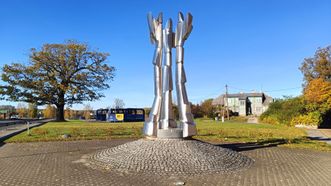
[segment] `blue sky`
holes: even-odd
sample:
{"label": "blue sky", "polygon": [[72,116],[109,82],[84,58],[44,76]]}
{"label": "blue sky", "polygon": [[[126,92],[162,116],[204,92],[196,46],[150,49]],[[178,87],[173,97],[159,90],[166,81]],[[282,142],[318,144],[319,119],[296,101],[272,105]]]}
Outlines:
{"label": "blue sky", "polygon": [[[302,75],[298,68],[305,57],[313,56],[318,47],[324,47],[331,44],[331,0],[272,0],[268,1],[260,0],[205,0],[201,1],[183,0],[141,0],[137,1],[121,0],[116,1],[84,0],[77,1],[71,0],[46,1],[2,0],[0,4],[0,66],[14,62],[28,63],[29,48],[39,48],[45,43],[62,43],[68,39],[73,39],[90,44],[93,48],[97,48],[101,51],[110,53],[109,64],[117,68],[115,80],[111,84],[111,88],[104,92],[107,97],[89,104],[94,108],[106,107],[112,105],[114,98],[123,99],[127,107],[150,107],[153,100],[153,71],[152,60],[154,47],[149,41],[148,27],[146,21],[146,15],[150,10],[156,16],[161,10],[164,14],[164,19],[172,18],[176,23],[178,11],[192,13],[194,28],[185,45],[185,66],[188,80],[187,89],[190,101],[197,103],[208,98],[213,98],[224,92],[224,85],[229,84],[229,93],[235,93],[243,91],[261,90],[274,97],[282,97],[282,95],[299,95],[301,91]],[[75,105],[74,108],[81,109],[83,105]],[[3,100],[0,104],[9,104]]]}

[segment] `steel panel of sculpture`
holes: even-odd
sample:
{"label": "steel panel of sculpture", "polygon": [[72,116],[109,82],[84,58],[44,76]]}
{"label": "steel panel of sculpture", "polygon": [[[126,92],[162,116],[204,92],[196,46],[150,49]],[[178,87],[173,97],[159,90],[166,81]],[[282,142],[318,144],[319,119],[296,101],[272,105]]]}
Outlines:
{"label": "steel panel of sculpture", "polygon": [[[154,77],[155,95],[153,105],[149,117],[149,121],[145,122],[144,127],[144,134],[147,136],[151,136],[163,138],[185,138],[196,134],[196,128],[188,99],[185,85],[186,81],[186,77],[184,69],[184,50],[183,45],[190,34],[192,30],[192,16],[189,12],[185,20],[181,11],[178,16],[178,21],[175,33],[172,30],[172,20],[169,19],[164,30],[162,27],[162,13],[160,13],[157,19],[153,18],[151,13],[148,14],[148,21],[150,33],[150,38],[152,42],[156,47],[153,60],[154,70]],[[172,92],[173,88],[172,73],[172,48],[176,48],[176,88],[179,113],[179,126],[176,124],[172,107]],[[162,60],[162,56],[164,60],[162,72],[161,70]]]}
{"label": "steel panel of sculpture", "polygon": [[150,136],[155,136],[156,134],[158,124],[160,116],[161,101],[162,95],[162,72],[161,74],[162,62],[163,37],[162,22],[162,13],[160,13],[157,19],[153,18],[151,13],[149,13],[148,16],[148,25],[149,25],[151,44],[155,44],[155,48],[153,60],[154,70],[154,95],[155,95],[152,107],[149,116],[149,121],[144,124],[144,134]]}
{"label": "steel panel of sculpture", "polygon": [[172,25],[172,21],[173,20],[169,19],[166,25],[166,27],[163,31],[163,36],[164,58],[164,62],[162,74],[162,100],[161,113],[160,128],[162,129],[175,128],[177,127],[176,123],[174,119],[174,115],[172,107],[172,92],[173,88],[172,73],[172,55],[171,51],[173,46],[173,38]]}

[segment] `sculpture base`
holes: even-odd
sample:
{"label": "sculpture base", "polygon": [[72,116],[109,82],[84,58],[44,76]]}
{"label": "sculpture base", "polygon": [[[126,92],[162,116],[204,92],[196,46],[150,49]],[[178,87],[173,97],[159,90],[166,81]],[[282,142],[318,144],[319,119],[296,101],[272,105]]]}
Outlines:
{"label": "sculpture base", "polygon": [[182,135],[184,138],[192,136],[197,135],[196,125],[193,123],[182,123],[183,133]]}
{"label": "sculpture base", "polygon": [[167,129],[158,129],[157,132],[157,138],[164,139],[176,139],[183,138],[183,130],[179,128],[169,128]]}
{"label": "sculpture base", "polygon": [[[181,122],[178,127],[171,127],[164,129],[158,129],[158,125],[152,122],[146,122],[144,123],[143,134],[147,137],[165,139],[171,139],[188,138],[197,134],[196,126],[195,123]],[[170,124],[173,126],[177,125],[175,122]]]}
{"label": "sculpture base", "polygon": [[147,136],[155,136],[156,134],[157,123],[156,125],[155,123],[148,121],[150,122],[146,122],[144,123],[143,132],[142,130],[143,134],[145,134]]}
{"label": "sculpture base", "polygon": [[151,140],[143,139],[123,144],[112,148],[104,149],[83,157],[81,161],[90,167],[104,171],[116,171],[128,174],[164,175],[165,176],[189,176],[205,174],[209,174],[226,173],[249,168],[254,162],[252,159],[237,152],[218,146],[196,140],[170,139],[155,139]]}

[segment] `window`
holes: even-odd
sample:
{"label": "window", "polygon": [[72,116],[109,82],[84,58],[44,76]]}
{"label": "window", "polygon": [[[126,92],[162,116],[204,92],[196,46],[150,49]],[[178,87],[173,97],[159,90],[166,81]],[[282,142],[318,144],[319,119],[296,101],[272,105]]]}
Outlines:
{"label": "window", "polygon": [[256,107],[256,112],[261,112],[261,107]]}
{"label": "window", "polygon": [[136,110],[138,115],[142,115],[143,114],[143,110]]}
{"label": "window", "polygon": [[257,97],[256,99],[256,103],[261,103],[262,101],[261,97]]}

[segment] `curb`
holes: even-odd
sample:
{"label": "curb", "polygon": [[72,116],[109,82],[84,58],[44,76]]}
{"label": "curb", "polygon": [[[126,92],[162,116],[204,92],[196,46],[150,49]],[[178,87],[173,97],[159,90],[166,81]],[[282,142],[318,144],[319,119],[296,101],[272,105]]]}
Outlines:
{"label": "curb", "polygon": [[[27,130],[27,128],[22,128],[24,129],[21,129],[14,131],[11,133],[1,136],[0,137],[0,142],[4,142],[7,139],[18,134]],[[40,123],[36,123],[32,125],[31,126],[31,123],[29,128],[31,129],[35,127],[37,127],[49,122],[50,121],[43,121]]]}
{"label": "curb", "polygon": [[312,140],[315,140],[327,143],[327,144],[331,145],[331,138],[330,138],[322,133],[319,129],[308,129],[307,132],[308,138]]}

